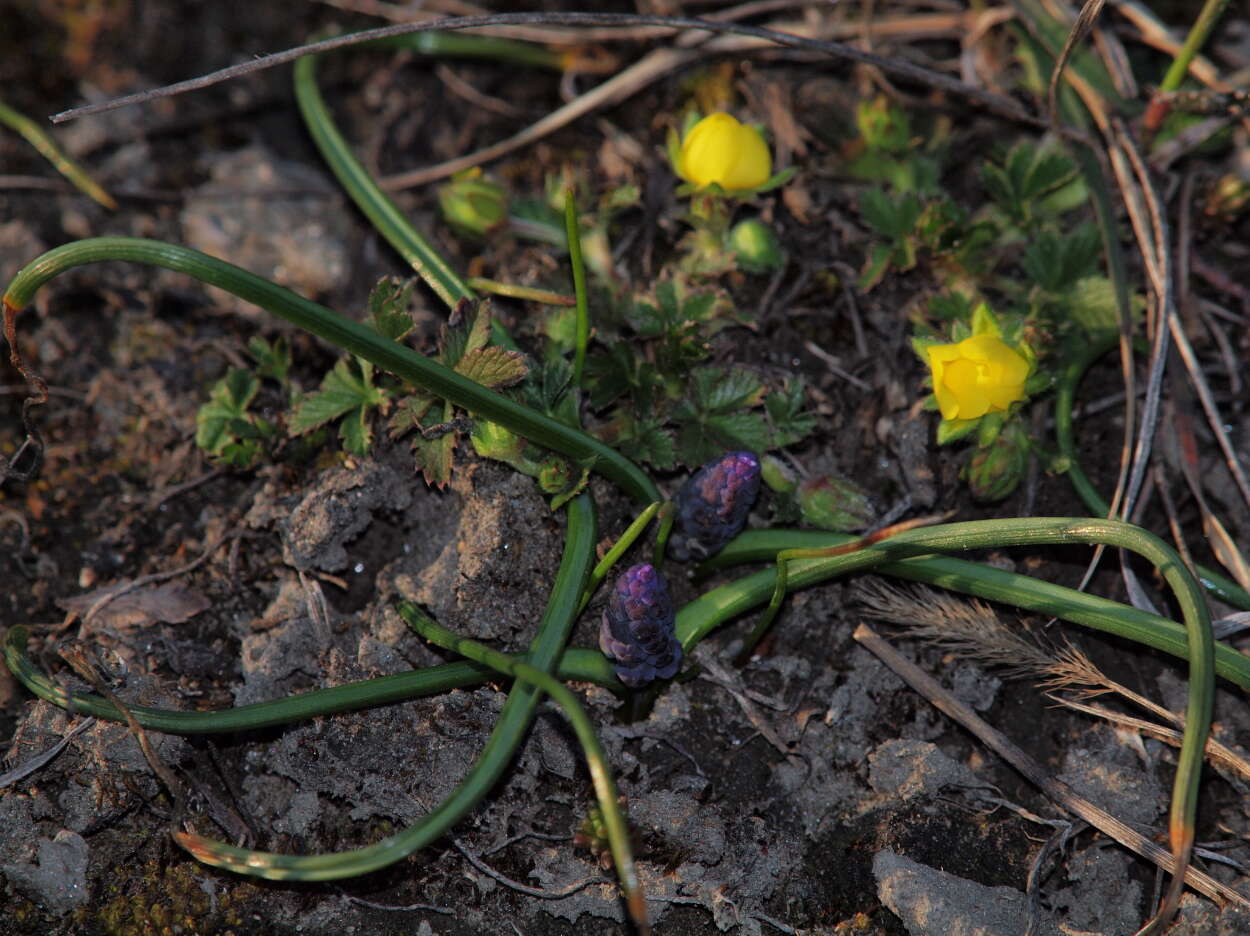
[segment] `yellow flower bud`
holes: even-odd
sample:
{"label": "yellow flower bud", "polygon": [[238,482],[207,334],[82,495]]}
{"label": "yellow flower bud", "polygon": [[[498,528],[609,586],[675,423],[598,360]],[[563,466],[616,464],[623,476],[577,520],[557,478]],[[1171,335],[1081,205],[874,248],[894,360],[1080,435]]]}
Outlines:
{"label": "yellow flower bud", "polygon": [[989,412],[1004,411],[1014,402],[1024,398],[1024,383],[1031,367],[1025,358],[995,334],[977,334],[956,344],[932,345],[927,350],[934,389],[943,419],[976,419]]}
{"label": "yellow flower bud", "polygon": [[681,178],[701,188],[716,183],[727,191],[752,189],[764,184],[771,177],[771,155],[767,144],[758,130],[742,124],[728,113],[718,112],[709,115],[697,123],[682,141],[675,168]]}

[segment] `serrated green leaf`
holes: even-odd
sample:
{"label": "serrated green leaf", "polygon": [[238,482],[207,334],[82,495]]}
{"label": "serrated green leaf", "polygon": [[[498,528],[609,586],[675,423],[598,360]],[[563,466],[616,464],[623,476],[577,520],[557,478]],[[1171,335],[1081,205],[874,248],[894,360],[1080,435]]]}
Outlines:
{"label": "serrated green leaf", "polygon": [[676,466],[676,457],[673,437],[664,427],[662,421],[648,420],[636,424],[631,433],[620,439],[616,446],[621,453],[634,460],[646,462],[658,470],[670,470]]}
{"label": "serrated green leaf", "polygon": [[858,288],[865,292],[871,291],[884,277],[889,268],[895,252],[891,245],[881,244],[876,244],[871,247],[864,268],[857,282]]}
{"label": "serrated green leaf", "polygon": [[982,167],[982,183],[992,200],[1005,212],[1014,219],[1018,213],[1017,200],[1009,179],[1000,167],[988,163]]}
{"label": "serrated green leaf", "polygon": [[701,420],[692,420],[682,425],[678,432],[676,442],[676,455],[682,463],[690,466],[701,464],[728,451],[737,449],[761,452],[767,450],[769,439],[768,427],[762,415],[757,412],[738,411],[730,413],[712,414]]}
{"label": "serrated green leaf", "polygon": [[413,329],[414,325],[408,312],[415,283],[414,279],[404,280],[394,276],[387,276],[378,281],[371,291],[368,302],[368,324],[383,336],[398,342]]}
{"label": "serrated green leaf", "polygon": [[524,379],[528,371],[525,354],[495,346],[469,350],[457,363],[455,369],[457,373],[490,389],[510,386]]}
{"label": "serrated green leaf", "polygon": [[680,309],[677,291],[676,287],[672,280],[663,280],[655,285],[655,294],[660,312],[663,314],[665,320],[671,323],[679,321],[679,313]]}
{"label": "serrated green leaf", "polygon": [[703,367],[694,371],[691,376],[691,400],[701,412],[711,414],[749,408],[762,401],[765,390],[763,383],[751,372],[741,367]]}
{"label": "serrated green leaf", "polygon": [[769,393],[765,400],[765,408],[772,426],[772,436],[768,448],[777,448],[797,443],[812,432],[816,425],[816,417],[814,413],[804,411],[806,399],[804,382],[800,377],[791,381],[781,390]]}
{"label": "serrated green leaf", "polygon": [[1027,175],[1026,186],[1022,192],[1023,196],[1031,200],[1039,199],[1069,181],[1076,172],[1076,167],[1071,159],[1059,152],[1046,152],[1034,156]]}
{"label": "serrated green leaf", "polygon": [[450,432],[435,439],[427,439],[418,433],[413,438],[411,445],[416,469],[421,471],[427,484],[441,489],[445,487],[451,476],[453,453],[458,433]]}
{"label": "serrated green leaf", "polygon": [[294,410],[288,423],[288,430],[295,435],[303,434],[342,416],[357,408],[366,409],[383,404],[387,398],[386,393],[373,385],[371,379],[372,367],[358,371],[352,360],[346,358],[339,361],[323,380],[319,390],[306,396]]}
{"label": "serrated green leaf", "polygon": [[259,390],[260,382],[252,372],[241,369],[231,369],[226,376],[214,389],[210,397],[237,414],[245,412]]}
{"label": "serrated green leaf", "polygon": [[358,407],[351,411],[339,422],[339,434],[346,452],[361,457],[367,456],[372,440],[372,433],[368,411],[362,407]]}
{"label": "serrated green leaf", "polygon": [[763,452],[769,447],[770,436],[767,424],[761,414],[757,412],[737,411],[710,416],[706,423],[710,436],[724,443],[723,449],[741,449],[759,453]]}
{"label": "serrated green leaf", "polygon": [[1113,284],[1108,278],[1101,276],[1085,277],[1077,282],[1071,293],[1070,316],[1088,333],[1093,334],[1106,331],[1119,330],[1119,313]]}
{"label": "serrated green leaf", "polygon": [[247,409],[260,387],[260,380],[250,370],[232,369],[211,388],[209,401],[198,409],[196,419],[196,441],[198,446],[210,454],[220,455],[226,445],[234,440],[232,426],[236,423],[248,423]]}
{"label": "serrated green leaf", "polygon": [[419,391],[399,401],[387,424],[388,433],[392,439],[398,438],[410,431],[421,428],[423,418],[436,399],[432,394]]}
{"label": "serrated green leaf", "polygon": [[657,337],[665,333],[671,326],[670,321],[661,308],[648,303],[639,302],[635,304],[628,314],[627,318],[631,327],[640,337],[647,338]]}
{"label": "serrated green leaf", "polygon": [[683,321],[700,322],[709,318],[716,309],[718,298],[717,293],[710,291],[703,291],[687,296],[680,309],[680,314]]}
{"label": "serrated green leaf", "polygon": [[261,336],[257,335],[250,339],[247,348],[249,354],[256,363],[255,372],[258,377],[272,379],[284,385],[287,383],[292,360],[288,342],[280,337],[271,344]]}
{"label": "serrated green leaf", "polygon": [[534,369],[521,389],[523,402],[547,414],[557,411],[566,397],[572,381],[572,369],[568,362],[562,358],[555,358]]}
{"label": "serrated green leaf", "polygon": [[587,358],[585,372],[586,379],[590,389],[590,406],[599,411],[626,393],[635,382],[638,359],[624,342],[618,342],[609,346],[606,354],[599,354]]}
{"label": "serrated green leaf", "polygon": [[860,196],[860,214],[864,215],[864,219],[876,232],[893,240],[910,234],[910,226],[901,225],[899,206],[882,189],[866,189],[863,196]]}
{"label": "serrated green leaf", "polygon": [[263,452],[261,445],[253,440],[237,442],[230,442],[224,446],[218,456],[220,461],[233,467],[244,469],[252,467],[259,459]]}
{"label": "serrated green leaf", "polygon": [[1058,292],[1066,285],[1065,276],[1062,245],[1057,234],[1049,229],[1038,233],[1027,246],[1021,258],[1021,264],[1029,278],[1047,292]]}
{"label": "serrated green leaf", "polygon": [[446,366],[454,368],[464,355],[470,351],[485,347],[489,343],[491,314],[489,301],[485,299],[475,301],[460,299],[441,332],[439,361]]}

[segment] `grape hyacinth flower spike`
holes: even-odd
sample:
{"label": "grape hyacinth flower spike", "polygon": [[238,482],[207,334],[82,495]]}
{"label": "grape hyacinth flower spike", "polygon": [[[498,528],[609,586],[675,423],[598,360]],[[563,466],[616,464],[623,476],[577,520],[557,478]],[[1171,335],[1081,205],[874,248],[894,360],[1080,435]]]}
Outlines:
{"label": "grape hyacinth flower spike", "polygon": [[737,451],[728,453],[702,466],[682,486],[675,499],[676,514],[675,518],[676,532],[672,540],[673,555],[680,560],[704,560],[715,554],[742,530],[760,489],[761,467],[759,459],[751,452]]}
{"label": "grape hyacinth flower spike", "polygon": [[629,688],[638,688],[658,679],[667,679],[675,675],[681,663],[682,648],[675,636],[675,611],[664,576],[649,564],[640,564],[627,569],[617,580],[601,623],[599,643],[601,650],[614,663],[616,676]]}

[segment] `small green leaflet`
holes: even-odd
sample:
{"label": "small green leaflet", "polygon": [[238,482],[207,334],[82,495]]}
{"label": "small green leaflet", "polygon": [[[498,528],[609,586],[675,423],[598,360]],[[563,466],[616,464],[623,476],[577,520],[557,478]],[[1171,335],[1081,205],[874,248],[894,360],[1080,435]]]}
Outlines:
{"label": "small green leaflet", "polygon": [[196,419],[197,425],[196,441],[198,446],[214,456],[220,455],[225,446],[234,440],[238,423],[248,424],[249,415],[247,409],[260,387],[260,380],[248,370],[231,369],[223,379],[214,384],[210,391],[210,400],[198,410]]}
{"label": "small green leaflet", "polygon": [[353,357],[340,360],[323,380],[320,389],[302,400],[291,415],[288,426],[290,432],[295,435],[304,434],[336,419],[343,419],[338,430],[345,450],[354,455],[365,456],[373,438],[368,417],[369,409],[375,407],[385,411],[389,402],[388,393],[373,384],[373,364]]}
{"label": "small green leaflet", "polygon": [[[488,346],[491,332],[491,316],[489,303],[460,300],[442,330],[436,360],[491,390],[516,384],[525,377],[528,370],[524,354],[496,346]],[[460,433],[453,429],[435,438],[427,438],[418,431],[411,443],[415,465],[422,472],[427,483],[441,488],[450,480],[453,453]],[[435,424],[449,423],[454,415],[451,405],[435,406],[436,398],[419,390],[402,400],[387,427],[392,438],[397,438],[415,429],[421,430],[432,414]]]}
{"label": "small green leaflet", "polygon": [[769,447],[770,432],[762,414],[750,411],[764,399],[765,388],[755,375],[742,368],[702,367],[693,372],[689,397],[677,403],[672,414],[680,425],[676,442],[676,455],[685,464],[700,464],[728,450],[741,449],[762,453]]}
{"label": "small green leaflet", "polygon": [[775,448],[795,444],[813,431],[816,425],[816,418],[814,414],[804,411],[805,395],[805,385],[802,378],[791,380],[780,390],[769,393],[765,401],[765,408],[771,424],[773,435],[770,447]]}
{"label": "small green leaflet", "polygon": [[411,305],[415,279],[402,280],[398,277],[390,276],[381,279],[372,289],[368,301],[368,324],[381,335],[395,341],[400,341],[410,333],[414,326],[408,311]]}
{"label": "small green leaflet", "polygon": [[198,409],[196,419],[196,444],[219,462],[239,468],[248,468],[255,464],[264,452],[263,440],[272,438],[276,431],[274,425],[247,410],[260,388],[260,379],[247,370],[233,369],[211,388],[209,401]]}
{"label": "small green leaflet", "polygon": [[273,379],[286,387],[292,360],[288,342],[280,337],[271,344],[261,336],[257,335],[250,340],[247,347],[248,353],[256,363],[255,372],[258,377]]}
{"label": "small green leaflet", "polygon": [[631,459],[647,462],[659,470],[670,470],[676,466],[676,455],[673,437],[664,427],[664,420],[646,419],[635,423],[616,443],[619,451]]}

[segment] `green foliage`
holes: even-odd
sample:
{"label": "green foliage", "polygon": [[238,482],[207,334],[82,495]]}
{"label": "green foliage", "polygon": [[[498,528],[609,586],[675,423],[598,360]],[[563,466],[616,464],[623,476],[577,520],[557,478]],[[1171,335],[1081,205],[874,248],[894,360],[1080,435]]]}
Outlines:
{"label": "green foliage", "polygon": [[865,222],[883,238],[871,246],[859,282],[860,288],[868,291],[877,285],[890,270],[905,271],[915,268],[922,255],[930,260],[936,273],[943,279],[961,280],[980,271],[986,246],[995,239],[996,232],[990,224],[972,220],[966,211],[945,195],[936,195],[925,201],[915,194],[907,193],[896,199],[889,196],[881,189],[869,188],[861,195],[860,208]]}
{"label": "green foliage", "polygon": [[914,133],[908,114],[888,97],[880,96],[874,99],[862,101],[857,108],[856,121],[859,136],[847,168],[854,177],[864,181],[887,183],[895,192],[928,195],[937,192],[941,165],[934,153],[940,150],[942,142],[941,132]]}
{"label": "green foliage", "polygon": [[876,515],[871,500],[863,490],[849,480],[831,475],[822,475],[806,479],[799,487],[795,497],[803,521],[811,526],[837,532],[845,532],[866,527],[874,520]]}
{"label": "green foliage", "polygon": [[1044,291],[1055,294],[1063,293],[1077,281],[1096,272],[1099,265],[1100,243],[1097,231],[1088,223],[1062,235],[1054,229],[1045,229],[1038,232],[1025,249],[1021,257],[1021,264],[1026,274]]}
{"label": "green foliage", "polygon": [[1021,141],[1010,150],[1002,165],[988,163],[983,167],[982,182],[989,195],[1013,224],[1026,229],[1032,227],[1039,218],[1039,203],[1076,177],[1076,167],[1072,160],[1058,152]]}
{"label": "green foliage", "polygon": [[302,435],[334,421],[339,421],[339,434],[345,450],[353,455],[366,456],[372,441],[369,411],[376,408],[385,413],[389,403],[389,393],[374,383],[374,366],[363,359],[345,358],[337,362],[321,383],[319,390],[303,398],[293,411],[288,422],[288,430],[294,435]]}
{"label": "green foliage", "polygon": [[391,276],[382,278],[371,291],[368,301],[368,323],[380,334],[394,341],[401,341],[413,330],[413,322],[408,310],[412,303],[412,296],[416,283],[416,279],[403,279]]}
{"label": "green foliage", "polygon": [[[1088,199],[1073,161],[1054,145],[1020,142],[982,166],[981,181],[989,200],[971,213],[939,188],[899,184],[898,171],[888,160],[910,159],[916,152],[909,121],[890,104],[878,101],[862,107],[859,116],[861,159],[851,164],[852,174],[892,184],[893,195],[881,184],[864,189],[860,198],[861,217],[877,238],[869,245],[859,284],[866,291],[876,286],[892,271],[906,271],[921,267],[946,288],[929,299],[927,316],[917,316],[911,347],[927,367],[931,365],[929,350],[935,344],[959,343],[976,335],[997,335],[1027,359],[1031,370],[1022,387],[1026,400],[1052,387],[1063,351],[1119,325],[1112,283],[1101,274],[1101,239],[1090,222],[1067,223],[1063,217]],[[999,499],[1015,488],[1027,467],[1031,445],[1020,405],[973,419],[939,420],[935,440],[943,445],[962,440],[974,445],[963,475],[980,499]],[[981,298],[994,295],[996,315]],[[935,397],[927,398],[926,408],[937,409]]]}
{"label": "green foliage", "polygon": [[891,268],[905,272],[916,266],[916,225],[924,207],[916,195],[906,194],[896,201],[879,189],[872,188],[865,191],[861,198],[860,209],[866,223],[886,240],[872,246],[859,281],[860,288],[867,291],[877,285]]}
{"label": "green foliage", "polygon": [[[349,355],[337,361],[313,392],[302,395],[291,379],[292,360],[289,346],[283,338],[270,343],[258,335],[249,342],[248,353],[256,364],[252,370],[233,369],[210,390],[210,399],[197,414],[197,444],[219,462],[241,468],[253,467],[268,451],[281,445],[280,427],[249,411],[265,379],[277,382],[289,398],[291,408],[282,419],[287,436],[306,436],[335,425],[344,450],[356,456],[366,456],[373,442],[373,413],[387,415],[402,389],[393,377],[377,371],[369,361]],[[462,302],[441,334],[439,360],[465,377],[491,388],[509,386],[523,379],[527,370],[523,354],[489,344],[492,326],[488,308]],[[418,466],[432,484],[445,484],[452,467],[451,456],[458,436],[467,426],[444,403],[422,390],[401,397],[387,425],[394,437],[419,429],[412,443]],[[377,283],[368,298],[366,322],[387,340],[402,342],[414,328],[410,310],[416,281],[387,276]]]}
{"label": "green foliage", "polygon": [[248,352],[255,362],[254,371],[257,377],[275,380],[285,388],[289,382],[289,374],[292,362],[289,345],[284,338],[278,338],[271,345],[263,336],[257,335],[250,340],[247,347]]}
{"label": "green foliage", "polygon": [[247,468],[256,464],[264,453],[264,443],[275,435],[276,430],[272,424],[248,410],[261,387],[260,379],[254,374],[244,369],[230,369],[225,376],[210,388],[210,400],[198,409],[196,419],[196,441],[198,446],[219,462],[232,467]]}
{"label": "green foliage", "polygon": [[[296,404],[286,426],[292,435],[303,435],[336,421],[344,450],[356,456],[366,456],[372,443],[371,411],[376,410],[385,415],[390,406],[393,390],[379,383],[372,364],[360,358],[349,357],[339,360],[323,379],[317,391],[303,398]],[[393,341],[401,341],[414,327],[408,313],[415,281],[384,276],[371,291],[368,301],[367,323],[378,333]]]}
{"label": "green foliage", "polygon": [[624,302],[597,321],[596,331],[604,343],[595,345],[585,364],[590,408],[603,416],[595,434],[630,458],[666,471],[681,465],[694,467],[729,449],[744,449],[762,453],[768,449],[797,443],[814,431],[816,418],[804,408],[804,388],[799,380],[771,389],[746,368],[707,364],[712,336],[733,324],[733,310],[724,294],[711,290],[691,291],[678,280],[664,280],[655,286],[653,295]]}
{"label": "green foliage", "polygon": [[[528,369],[523,353],[489,345],[491,334],[491,315],[488,302],[460,301],[441,330],[436,360],[460,374],[491,389],[510,386],[524,379]],[[417,430],[410,441],[415,463],[429,485],[445,487],[452,472],[454,450],[461,433],[472,425],[455,418],[452,406],[423,389],[400,399],[388,423],[388,432],[392,438],[399,438]],[[426,417],[433,413],[433,424]]]}

